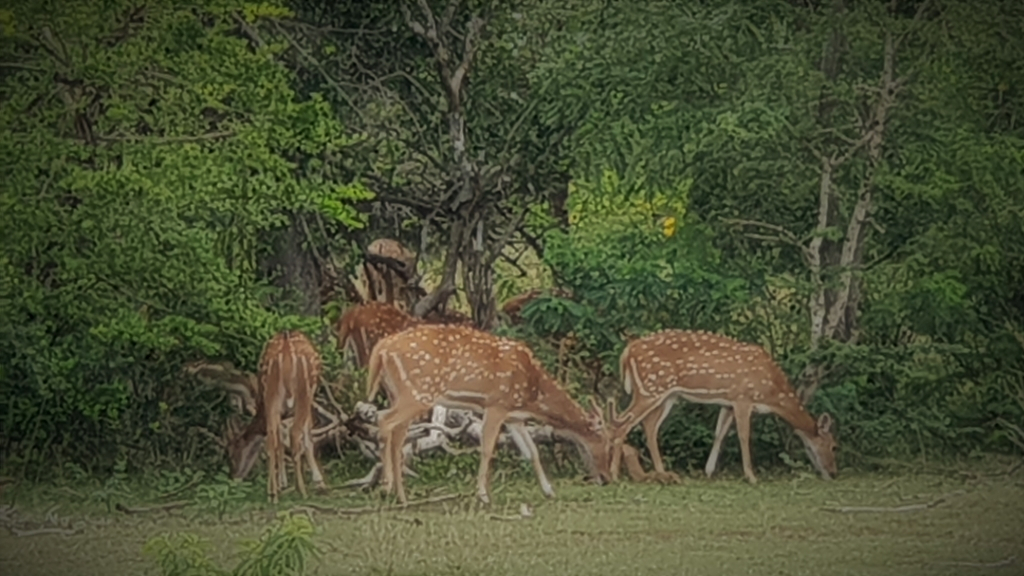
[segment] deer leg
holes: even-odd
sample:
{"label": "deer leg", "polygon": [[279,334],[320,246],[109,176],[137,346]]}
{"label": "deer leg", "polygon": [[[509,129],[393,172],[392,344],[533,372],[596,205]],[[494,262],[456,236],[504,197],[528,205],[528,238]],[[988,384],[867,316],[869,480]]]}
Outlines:
{"label": "deer leg", "polygon": [[326,490],[326,485],[322,471],[316,459],[315,448],[312,438],[312,430],[307,430],[303,435],[304,449],[308,464],[311,470],[312,478],[315,487],[319,490]]}
{"label": "deer leg", "polygon": [[653,463],[654,470],[658,473],[665,473],[664,465],[658,444],[658,432],[662,423],[669,413],[675,402],[675,398],[667,398],[662,403],[661,407],[653,410],[643,419],[642,424],[645,436],[646,443]]}
{"label": "deer leg", "polygon": [[391,438],[392,442],[391,455],[393,459],[392,468],[394,474],[395,490],[399,502],[403,504],[407,503],[407,497],[404,486],[404,454],[403,449],[410,425],[408,421],[405,421],[394,428]]}
{"label": "deer leg", "polygon": [[392,452],[392,445],[393,431],[395,424],[392,424],[389,417],[394,414],[395,408],[379,412],[378,429],[379,451],[382,467],[380,482],[381,488],[385,494],[390,494],[394,487],[395,472],[393,468],[394,462],[394,458]]}
{"label": "deer leg", "polygon": [[739,438],[744,472],[746,478],[752,484],[756,484],[757,480],[753,470],[750,446],[750,433],[751,427],[750,423],[753,407],[749,404],[741,404],[734,407],[737,432]]}
{"label": "deer leg", "polygon": [[484,412],[481,434],[480,455],[480,463],[478,477],[478,496],[484,504],[489,504],[488,483],[489,467],[506,413],[492,408]]}
{"label": "deer leg", "polygon": [[400,501],[404,502],[404,487],[402,483],[403,458],[402,449],[408,430],[409,424],[413,419],[429,410],[429,406],[425,406],[415,401],[403,401],[397,398],[392,407],[380,413],[378,422],[381,447],[381,458],[383,466],[382,486],[386,494],[396,490],[399,496]]}
{"label": "deer leg", "polygon": [[543,493],[549,498],[553,498],[555,495],[552,487],[544,471],[540,460],[538,448],[521,422],[505,424],[512,436],[519,436],[522,444],[528,451],[531,462],[541,487]]}
{"label": "deer leg", "polygon": [[720,452],[722,444],[732,425],[734,417],[734,413],[731,407],[725,406],[720,409],[718,417],[713,445],[705,467],[706,476],[711,478],[717,466],[717,462]]}
{"label": "deer leg", "polygon": [[300,493],[304,498],[308,497],[302,470],[302,460],[305,451],[304,434],[303,426],[299,426],[296,417],[290,430],[292,459],[294,467],[294,472],[296,476],[296,485]]}
{"label": "deer leg", "polygon": [[[629,405],[621,415],[615,415],[614,404],[612,406],[612,410],[611,419],[615,428],[612,434],[611,477],[612,482],[618,482],[625,446],[625,440],[631,430],[635,425],[635,420],[633,415],[639,412],[638,407],[642,402],[639,394],[634,393]],[[627,374],[626,378],[630,378]]]}
{"label": "deer leg", "polygon": [[281,441],[280,418],[280,411],[270,407],[266,414],[266,425],[267,433],[265,444],[268,457],[268,468],[267,472],[268,482],[268,495],[271,503],[277,504],[281,487],[280,474],[284,469],[283,456],[283,446]]}

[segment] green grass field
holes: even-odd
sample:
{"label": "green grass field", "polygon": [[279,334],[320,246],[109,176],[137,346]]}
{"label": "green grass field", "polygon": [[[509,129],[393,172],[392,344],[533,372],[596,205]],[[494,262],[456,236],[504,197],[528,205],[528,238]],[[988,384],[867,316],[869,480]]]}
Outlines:
{"label": "green grass field", "polygon": [[[477,574],[496,575],[587,574],[600,575],[689,574],[940,575],[947,574],[1024,575],[1024,469],[1011,470],[1005,462],[987,469],[937,474],[886,475],[849,472],[829,484],[801,471],[764,476],[757,486],[746,485],[734,472],[718,479],[685,478],[683,485],[665,486],[624,483],[599,488],[564,478],[556,483],[557,499],[545,501],[535,483],[525,478],[506,480],[499,475],[492,484],[493,505],[488,510],[477,505],[467,484],[458,485],[465,497],[412,509],[351,516],[312,512],[321,557],[313,561],[312,574]],[[130,515],[94,505],[74,507],[69,496],[55,514],[81,529],[76,535],[18,535],[0,528],[0,575],[78,575],[159,574],[156,563],[141,552],[146,540],[167,532],[190,532],[210,542],[212,560],[224,568],[235,566],[243,540],[254,539],[274,520],[275,509],[254,501],[241,504],[219,520],[214,513],[193,508]],[[2,496],[9,517],[12,502],[19,521],[41,520],[68,490],[17,487]],[[380,500],[356,491],[337,491],[304,501],[321,507],[364,506]],[[413,499],[447,492],[450,486],[414,484]],[[276,510],[299,512],[300,498],[288,492]],[[885,507],[878,512],[826,511],[829,507]],[[522,502],[533,506],[533,517],[515,520]]]}

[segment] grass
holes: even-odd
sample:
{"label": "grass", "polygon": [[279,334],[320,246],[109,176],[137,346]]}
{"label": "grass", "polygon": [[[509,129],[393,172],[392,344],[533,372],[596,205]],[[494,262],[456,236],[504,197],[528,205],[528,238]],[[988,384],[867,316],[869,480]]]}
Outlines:
{"label": "grass", "polygon": [[[1005,463],[981,473],[886,474],[849,472],[830,484],[803,472],[764,473],[757,487],[742,482],[735,471],[714,481],[692,476],[676,487],[625,483],[597,488],[567,479],[556,481],[557,499],[545,502],[536,483],[523,473],[510,480],[498,476],[492,484],[493,506],[484,509],[469,496],[473,491],[465,480],[452,486],[412,483],[412,499],[456,489],[468,497],[415,509],[349,516],[313,512],[316,543],[322,553],[311,572],[318,574],[470,574],[507,575],[578,574],[609,575],[643,574],[930,575],[957,574],[1016,575],[1024,574],[1024,469],[1007,474]],[[4,505],[14,502],[23,518],[41,518],[55,503],[83,529],[77,534],[18,537],[0,529],[0,573],[8,576],[42,574],[78,575],[159,574],[155,562],[141,553],[148,539],[170,532],[190,532],[209,542],[212,560],[221,567],[235,566],[242,541],[256,539],[280,511],[295,509],[303,503],[296,493],[288,493],[276,509],[259,501],[262,481],[253,479],[246,499],[221,517],[202,507],[126,516],[91,500],[74,499],[66,488],[16,487],[3,495]],[[330,496],[311,496],[307,502],[321,506],[363,506],[381,501],[357,491],[335,491]],[[900,513],[835,513],[822,508],[841,506],[895,507],[934,502],[945,499],[931,507]],[[522,502],[535,507],[531,519],[493,520],[492,515],[516,516]]]}

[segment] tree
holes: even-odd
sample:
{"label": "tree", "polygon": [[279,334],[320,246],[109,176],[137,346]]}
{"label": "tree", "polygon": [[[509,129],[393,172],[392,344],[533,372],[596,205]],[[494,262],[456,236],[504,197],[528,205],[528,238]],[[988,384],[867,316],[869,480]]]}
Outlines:
{"label": "tree", "polygon": [[[545,216],[543,208],[533,205],[563,196],[568,179],[557,151],[566,134],[552,132],[538,122],[538,102],[551,95],[530,83],[526,64],[533,56],[538,36],[523,28],[517,6],[448,2],[442,8],[427,2],[407,3],[398,11],[301,3],[298,21],[278,23],[299,47],[308,42],[316,48],[302,51],[301,65],[314,72],[309,82],[338,87],[337,109],[366,135],[365,156],[351,159],[346,166],[352,175],[363,179],[378,192],[378,200],[412,232],[405,238],[426,253],[435,238],[443,245],[444,264],[439,285],[416,305],[415,314],[422,315],[443,304],[454,291],[459,269],[475,321],[481,326],[491,326],[495,317],[493,266],[513,239],[538,245],[540,234],[528,228]],[[362,27],[355,38],[332,31],[355,21]]]}
{"label": "tree", "polygon": [[360,187],[339,184],[323,174],[327,158],[344,153],[351,141],[322,97],[297,98],[290,73],[273,58],[284,46],[247,39],[244,31],[258,19],[288,12],[270,3],[220,2],[196,10],[170,2],[85,4],[58,2],[19,6],[5,13],[2,55],[2,185],[0,225],[5,232],[0,293],[5,312],[0,337],[4,367],[2,435],[4,456],[77,455],[84,463],[126,452],[139,439],[153,440],[151,453],[183,454],[194,447],[180,441],[190,424],[206,424],[216,416],[183,388],[180,366],[195,355],[225,356],[253,366],[265,339],[282,326],[314,328],[320,322],[283,317],[263,306],[274,294],[258,276],[260,261],[275,233],[295,234],[297,215],[314,215],[338,226],[359,227],[363,222],[351,204],[368,196]]}

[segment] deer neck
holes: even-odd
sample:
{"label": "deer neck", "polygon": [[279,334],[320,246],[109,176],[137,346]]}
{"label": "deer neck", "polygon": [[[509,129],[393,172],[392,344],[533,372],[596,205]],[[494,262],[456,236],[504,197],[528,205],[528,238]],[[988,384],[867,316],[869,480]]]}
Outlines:
{"label": "deer neck", "polygon": [[774,412],[790,424],[799,436],[804,440],[818,436],[816,421],[798,401],[793,405],[783,405],[776,408]]}
{"label": "deer neck", "polygon": [[266,436],[266,406],[260,394],[256,402],[256,411],[251,421],[241,434],[247,440]]}
{"label": "deer neck", "polygon": [[549,383],[541,389],[534,411],[538,418],[554,428],[567,433],[578,440],[591,439],[595,434],[590,428],[589,422],[586,414],[582,407],[577,403],[565,392]]}

